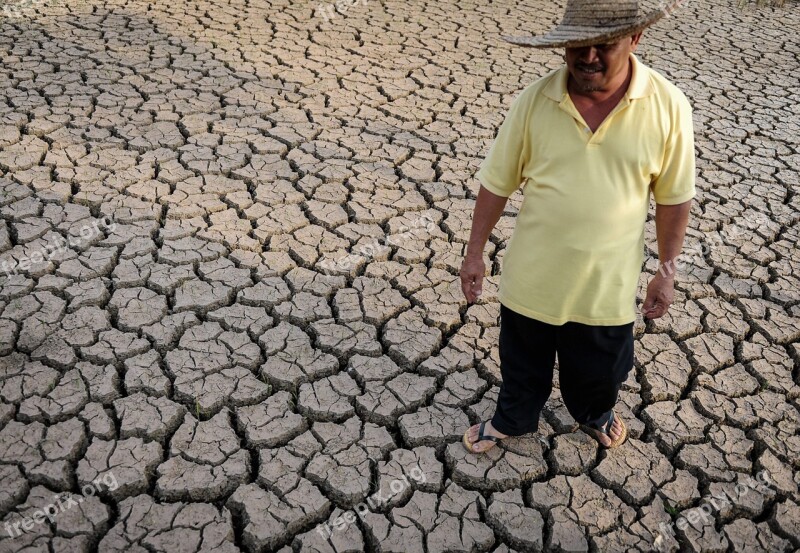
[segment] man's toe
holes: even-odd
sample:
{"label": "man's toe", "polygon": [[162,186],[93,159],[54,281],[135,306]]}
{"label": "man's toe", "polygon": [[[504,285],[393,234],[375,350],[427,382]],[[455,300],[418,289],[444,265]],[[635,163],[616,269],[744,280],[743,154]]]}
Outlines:
{"label": "man's toe", "polygon": [[474,449],[478,449],[474,447],[477,441],[479,433],[479,429],[478,426],[474,426],[469,429],[467,440]]}
{"label": "man's toe", "polygon": [[597,429],[593,429],[593,431],[602,445],[607,446],[611,444],[613,438],[613,426],[611,431],[612,435],[611,437],[603,432]]}

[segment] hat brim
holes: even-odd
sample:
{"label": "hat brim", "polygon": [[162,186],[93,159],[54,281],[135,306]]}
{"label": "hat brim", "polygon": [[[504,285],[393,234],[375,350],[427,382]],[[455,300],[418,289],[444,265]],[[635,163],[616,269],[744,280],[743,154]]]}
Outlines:
{"label": "hat brim", "polygon": [[633,22],[621,26],[603,27],[571,26],[559,25],[548,33],[537,37],[511,37],[507,36],[501,37],[506,41],[516,45],[528,47],[541,48],[581,47],[613,41],[628,36],[639,33],[670,13],[681,0],[676,0],[666,7],[661,9],[655,10]]}

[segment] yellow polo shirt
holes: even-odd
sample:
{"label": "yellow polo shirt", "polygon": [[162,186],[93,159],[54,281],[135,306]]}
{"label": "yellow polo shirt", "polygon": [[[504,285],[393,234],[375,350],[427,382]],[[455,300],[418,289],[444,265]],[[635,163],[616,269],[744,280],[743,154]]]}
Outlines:
{"label": "yellow polo shirt", "polygon": [[570,321],[594,325],[623,325],[636,319],[635,295],[644,255],[644,230],[651,190],[657,204],[672,205],[688,201],[695,196],[695,169],[692,109],[683,92],[631,54],[633,73],[626,96],[593,134],[567,94],[568,69],[564,66],[530,85],[515,99],[477,176],[483,186],[496,195],[508,197],[522,185],[523,201],[503,262],[500,287],[500,301],[511,310],[555,326]]}

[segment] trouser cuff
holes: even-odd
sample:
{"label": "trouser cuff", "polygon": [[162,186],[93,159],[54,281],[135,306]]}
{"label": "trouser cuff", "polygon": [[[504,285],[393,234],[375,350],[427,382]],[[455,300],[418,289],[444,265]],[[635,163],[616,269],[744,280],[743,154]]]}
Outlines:
{"label": "trouser cuff", "polygon": [[491,421],[492,426],[499,432],[508,436],[520,436],[538,430],[538,418],[533,424],[526,427],[520,427],[509,424],[504,419],[497,411]]}
{"label": "trouser cuff", "polygon": [[610,410],[597,417],[584,422],[578,421],[579,423],[584,424],[591,427],[598,428],[602,428],[607,424],[610,419],[612,411]]}

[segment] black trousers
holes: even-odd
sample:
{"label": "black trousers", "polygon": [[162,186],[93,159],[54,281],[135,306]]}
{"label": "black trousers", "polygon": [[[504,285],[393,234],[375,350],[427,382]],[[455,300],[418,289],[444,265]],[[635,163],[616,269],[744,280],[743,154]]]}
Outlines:
{"label": "black trousers", "polygon": [[574,419],[581,424],[602,424],[608,421],[612,407],[617,403],[619,389],[633,366],[633,323],[617,326],[594,326],[571,322],[559,326],[547,324],[515,312],[501,304],[499,350],[502,381],[492,425],[503,434],[515,436],[537,431],[541,411],[551,392],[556,354],[559,362],[559,386],[564,403]]}

